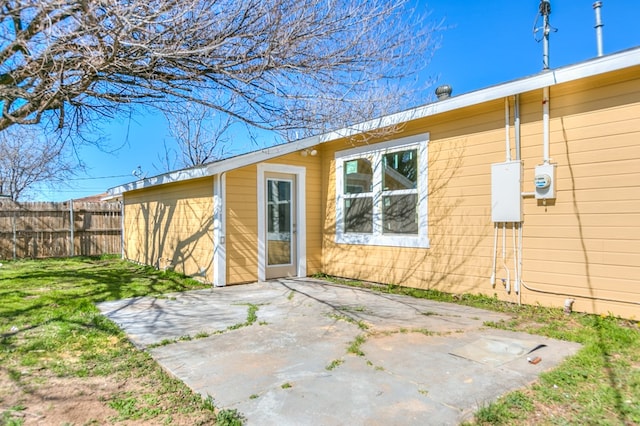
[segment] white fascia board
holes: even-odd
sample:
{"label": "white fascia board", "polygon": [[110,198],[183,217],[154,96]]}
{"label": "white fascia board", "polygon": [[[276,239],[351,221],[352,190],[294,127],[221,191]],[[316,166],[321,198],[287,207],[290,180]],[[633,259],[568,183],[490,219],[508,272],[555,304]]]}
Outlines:
{"label": "white fascia board", "polygon": [[446,99],[363,123],[354,127],[353,134],[396,125],[410,121],[498,99],[548,87],[633,66],[640,65],[640,47],[553,70],[548,70],[532,76],[493,86]]}
{"label": "white fascia board", "polygon": [[592,76],[633,66],[640,65],[640,47],[631,49],[556,69],[544,71],[535,75],[441,100],[405,111],[371,120],[338,130],[288,143],[278,145],[195,168],[172,172],[108,189],[109,197],[115,197],[125,192],[163,184],[210,176],[305,149],[327,142],[373,130],[391,126],[482,103]]}
{"label": "white fascia board", "polygon": [[108,190],[109,197],[115,197],[125,192],[152,187],[159,185],[210,176],[260,162],[315,146],[338,137],[336,132],[329,133],[310,137],[293,142],[282,144],[219,161],[198,167],[171,172],[114,187]]}
{"label": "white fascia board", "polygon": [[296,141],[282,144],[241,155],[207,165],[208,173],[215,174],[228,171],[249,165],[259,163],[270,159],[306,149],[319,145],[332,139],[331,137],[332,133],[328,133],[303,139]]}
{"label": "white fascia board", "polygon": [[111,188],[108,191],[108,197],[116,197],[125,192],[146,188],[163,184],[182,181],[207,176],[205,166],[182,170],[171,172],[156,176],[139,180]]}

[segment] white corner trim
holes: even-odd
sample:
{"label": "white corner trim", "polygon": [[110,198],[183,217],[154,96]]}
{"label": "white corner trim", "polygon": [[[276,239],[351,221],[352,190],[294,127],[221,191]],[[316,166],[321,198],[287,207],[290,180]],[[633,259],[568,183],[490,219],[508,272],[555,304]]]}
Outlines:
{"label": "white corner trim", "polygon": [[125,252],[126,254],[125,247],[126,242],[125,223],[126,225],[125,216],[125,203],[124,198],[120,200],[121,206],[121,218],[120,222],[121,232],[121,259],[125,259]]}
{"label": "white corner trim", "polygon": [[306,277],[307,271],[306,246],[306,168],[304,167],[281,164],[263,163],[257,164],[257,186],[258,240],[258,281],[266,281],[266,216],[265,173],[279,173],[292,174],[296,176],[296,215],[297,231],[296,236],[297,258],[297,277]]}
{"label": "white corner trim", "polygon": [[225,216],[226,204],[225,200],[226,188],[226,174],[222,173],[214,176],[213,189],[213,271],[214,269],[213,284],[216,287],[221,287],[226,285],[226,229]]}

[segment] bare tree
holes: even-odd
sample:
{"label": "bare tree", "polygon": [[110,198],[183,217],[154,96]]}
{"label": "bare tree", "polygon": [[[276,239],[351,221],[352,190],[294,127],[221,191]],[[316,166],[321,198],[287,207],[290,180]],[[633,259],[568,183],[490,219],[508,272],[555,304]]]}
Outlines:
{"label": "bare tree", "polygon": [[4,0],[0,6],[0,131],[14,124],[38,123],[46,116],[53,116],[60,128],[84,121],[94,113],[110,115],[125,105],[149,104],[181,100],[195,101],[251,126],[284,132],[302,129],[313,132],[388,112],[390,104],[396,109],[405,107],[408,93],[405,83],[426,66],[435,46],[434,37],[439,24],[428,23],[409,6],[410,0]]}
{"label": "bare tree", "polygon": [[40,130],[31,126],[21,126],[8,129],[0,132],[0,184],[0,195],[6,195],[16,202],[20,199],[31,189],[39,184],[48,183],[62,183],[65,179],[74,173],[75,164],[66,153],[64,140],[57,137],[46,137]]}
{"label": "bare tree", "polygon": [[193,102],[178,105],[175,109],[165,112],[170,135],[178,146],[173,150],[165,144],[165,154],[160,158],[164,171],[201,165],[218,160],[230,153],[229,148],[231,135],[229,131],[234,123],[229,115],[217,114],[215,110],[204,105]]}

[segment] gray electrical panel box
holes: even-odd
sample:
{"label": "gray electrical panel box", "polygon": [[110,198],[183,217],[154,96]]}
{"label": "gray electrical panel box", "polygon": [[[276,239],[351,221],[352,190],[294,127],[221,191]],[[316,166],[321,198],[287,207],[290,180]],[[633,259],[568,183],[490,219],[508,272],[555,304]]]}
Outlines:
{"label": "gray electrical panel box", "polygon": [[492,164],[491,185],[492,219],[493,222],[522,222],[522,196],[521,192],[522,170],[522,165],[520,161],[511,161],[508,162]]}

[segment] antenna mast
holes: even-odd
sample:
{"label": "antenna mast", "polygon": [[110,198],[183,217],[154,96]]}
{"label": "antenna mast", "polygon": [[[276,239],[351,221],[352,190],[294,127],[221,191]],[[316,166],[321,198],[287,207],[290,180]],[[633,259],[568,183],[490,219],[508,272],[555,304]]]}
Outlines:
{"label": "antenna mast", "polygon": [[543,18],[543,69],[545,70],[549,69],[549,34],[550,32],[549,17],[551,10],[550,2],[547,0],[541,0],[539,7],[539,12]]}
{"label": "antenna mast", "polygon": [[[549,35],[552,30],[554,32],[558,30],[549,24],[549,16],[551,13],[551,6],[549,0],[540,0],[539,9],[533,31],[535,35],[538,31],[542,31],[542,39],[536,39],[536,41],[543,41],[543,70],[549,69]],[[543,23],[542,27],[535,27],[541,15],[543,19]]]}

